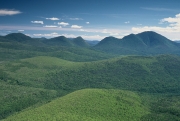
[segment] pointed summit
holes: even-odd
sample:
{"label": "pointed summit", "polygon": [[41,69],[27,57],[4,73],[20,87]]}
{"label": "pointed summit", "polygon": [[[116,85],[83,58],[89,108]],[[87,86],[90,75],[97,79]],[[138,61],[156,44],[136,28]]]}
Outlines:
{"label": "pointed summit", "polygon": [[167,47],[174,46],[174,42],[173,42],[165,37],[155,32],[151,31],[145,31],[147,32],[143,32],[136,35],[138,37],[142,39],[145,44],[149,47],[153,47],[162,46]]}
{"label": "pointed summit", "polygon": [[83,38],[79,36],[79,37],[73,39],[73,43],[78,46],[83,47],[88,47],[89,45]]}

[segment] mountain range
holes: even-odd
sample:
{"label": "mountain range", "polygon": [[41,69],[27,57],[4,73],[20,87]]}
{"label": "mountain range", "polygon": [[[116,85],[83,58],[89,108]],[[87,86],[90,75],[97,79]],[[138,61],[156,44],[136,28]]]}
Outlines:
{"label": "mountain range", "polygon": [[161,35],[157,33],[150,31],[146,31],[148,32],[144,32],[137,34],[131,34],[126,36],[121,39],[118,39],[114,37],[106,37],[95,46],[96,49],[112,53],[119,54],[126,54],[124,55],[131,54],[139,54],[143,55],[152,54],[162,54],[169,53],[178,54],[178,53],[180,50],[180,44],[172,41]]}
{"label": "mountain range", "polygon": [[89,41],[85,40],[81,37],[73,38],[69,38],[61,36],[48,39],[44,38],[32,38],[21,33],[12,33],[5,36],[0,36],[0,120],[6,121],[37,120],[53,120],[102,121],[106,120],[111,121],[160,121],[180,121],[180,95],[179,97],[180,89],[180,58],[179,56],[180,48],[178,43],[170,40],[160,34],[150,31],[137,34],[131,34],[120,39],[113,37],[107,37],[100,41]]}
{"label": "mountain range", "polygon": [[74,47],[78,47],[89,48],[93,49],[112,54],[125,55],[145,55],[166,54],[179,54],[180,52],[180,43],[175,42],[170,40],[163,36],[155,32],[151,31],[147,31],[137,34],[131,34],[126,36],[121,39],[120,39],[113,37],[107,37],[100,41],[99,42],[95,41],[92,42],[84,40],[82,37],[72,38],[66,38],[65,36],[61,36],[49,39],[33,38],[32,38],[21,33],[12,33],[5,36],[0,36],[0,41],[7,42],[13,41],[14,42],[31,45],[36,46],[57,46]]}

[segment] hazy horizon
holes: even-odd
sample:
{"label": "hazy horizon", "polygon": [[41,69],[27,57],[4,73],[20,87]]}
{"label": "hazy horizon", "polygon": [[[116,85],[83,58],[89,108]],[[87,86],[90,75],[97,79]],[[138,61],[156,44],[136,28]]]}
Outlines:
{"label": "hazy horizon", "polygon": [[172,0],[153,0],[149,1],[139,0],[129,0],[131,1],[123,0],[102,0],[90,0],[45,0],[47,1],[39,0],[37,1],[33,0],[29,1],[19,0],[0,0],[0,35],[6,35],[10,33],[15,33],[20,32],[34,38],[41,38],[39,37],[51,38],[59,36],[64,36],[68,38],[74,38],[80,36],[87,40],[101,40],[108,36],[112,36],[117,38],[121,38],[132,33],[135,34],[145,31],[154,31],[166,37],[171,40],[180,40],[180,7],[179,9],[180,3],[178,0],[170,1]]}

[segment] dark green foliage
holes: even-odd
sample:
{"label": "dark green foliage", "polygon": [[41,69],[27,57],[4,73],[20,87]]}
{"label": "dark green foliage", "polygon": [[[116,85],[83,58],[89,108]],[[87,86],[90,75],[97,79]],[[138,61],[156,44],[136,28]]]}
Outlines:
{"label": "dark green foliage", "polygon": [[143,121],[180,121],[180,107],[179,109],[180,103],[179,104],[180,97],[176,95],[160,95],[158,96],[153,96],[155,97],[152,101],[152,98],[151,101],[146,100],[149,102],[151,102],[150,105],[150,107],[151,113],[147,115],[145,115],[140,119]]}
{"label": "dark green foliage", "polygon": [[52,90],[48,90],[35,88],[27,87],[12,85],[6,83],[1,80],[0,81],[0,115],[0,119],[2,119],[16,112],[21,111],[21,110],[38,103],[43,103],[47,102],[47,101],[52,99],[57,96],[57,92]]}
{"label": "dark green foliage", "polygon": [[[2,74],[0,76],[3,82],[7,85],[18,87],[23,87],[24,91],[28,87],[44,88],[48,91],[49,90],[57,90],[56,94],[60,96],[68,93],[73,91],[85,88],[109,88],[124,89],[134,91],[143,92],[147,92],[146,95],[150,93],[159,95],[154,100],[154,95],[149,98],[144,97],[147,104],[147,109],[150,110],[150,113],[141,117],[142,121],[151,120],[160,120],[171,119],[172,121],[179,120],[179,107],[178,109],[179,102],[175,95],[180,92],[179,83],[179,70],[180,57],[176,56],[166,55],[161,55],[159,56],[152,57],[140,56],[132,56],[124,57],[93,62],[83,62],[85,63],[70,62],[56,58],[48,57],[36,57],[22,60],[18,61],[13,61],[8,63],[3,62],[1,65],[1,70]],[[41,89],[38,91],[37,89],[38,100],[36,97],[30,98],[31,94],[24,97],[18,99],[17,103],[14,103],[11,105],[17,105],[12,110],[8,109],[10,111],[14,112],[19,111],[27,107],[31,106],[44,100],[39,94]],[[24,102],[22,107],[19,107],[19,102]],[[12,113],[4,113],[8,115],[5,115],[2,113],[3,117],[7,116]],[[174,95],[174,97],[167,96],[163,94]],[[12,92],[12,99],[14,99],[13,96],[17,94]],[[33,103],[26,102],[26,99],[30,100]],[[52,98],[45,96],[47,100]],[[12,89],[15,90],[16,88]],[[170,99],[167,101],[165,100]]]}
{"label": "dark green foliage", "polygon": [[[134,56],[130,57],[124,57],[120,59],[109,61],[103,61],[99,62],[87,63],[77,69],[71,69],[65,70],[50,74],[47,76],[47,80],[45,84],[46,88],[55,89],[79,89],[91,87],[100,88],[116,88],[125,89],[143,92],[160,93],[164,92],[175,93],[180,93],[180,81],[179,83],[180,76],[175,74],[180,73],[180,68],[179,64],[180,62],[180,58],[175,56],[167,56],[161,55],[163,56],[151,57],[138,57]],[[177,65],[174,73],[172,74],[170,73],[176,64]],[[166,60],[176,60],[176,62],[172,63]],[[165,58],[160,60],[159,58]]]}

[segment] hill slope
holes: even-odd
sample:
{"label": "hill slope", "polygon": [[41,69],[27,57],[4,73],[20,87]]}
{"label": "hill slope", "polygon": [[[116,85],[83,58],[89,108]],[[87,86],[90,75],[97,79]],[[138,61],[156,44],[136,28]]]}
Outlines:
{"label": "hill slope", "polygon": [[147,114],[148,110],[141,104],[141,100],[139,96],[136,94],[128,91],[114,90],[89,89],[85,89],[85,90],[76,91],[63,97],[54,100],[48,104],[42,106],[38,108],[27,111],[21,113],[8,118],[3,121],[8,121],[12,120],[16,121],[33,120],[40,120],[47,121],[56,120],[67,121],[65,120],[71,121],[69,120],[78,121],[108,121],[125,121],[129,120],[134,121],[139,121],[142,116]]}
{"label": "hill slope", "polygon": [[115,59],[97,62],[85,63],[82,67],[78,67],[78,69],[75,69],[60,71],[54,74],[48,74],[47,79],[45,84],[46,88],[53,89],[62,89],[66,90],[71,89],[75,89],[75,90],[79,89],[92,87],[97,88],[113,88],[133,90],[143,92],[157,93],[157,92],[161,93],[164,92],[179,93],[180,91],[179,84],[180,86],[180,80],[179,82],[180,77],[178,73],[180,73],[180,57],[176,56],[164,55],[153,57],[135,56],[123,57],[119,59]]}

